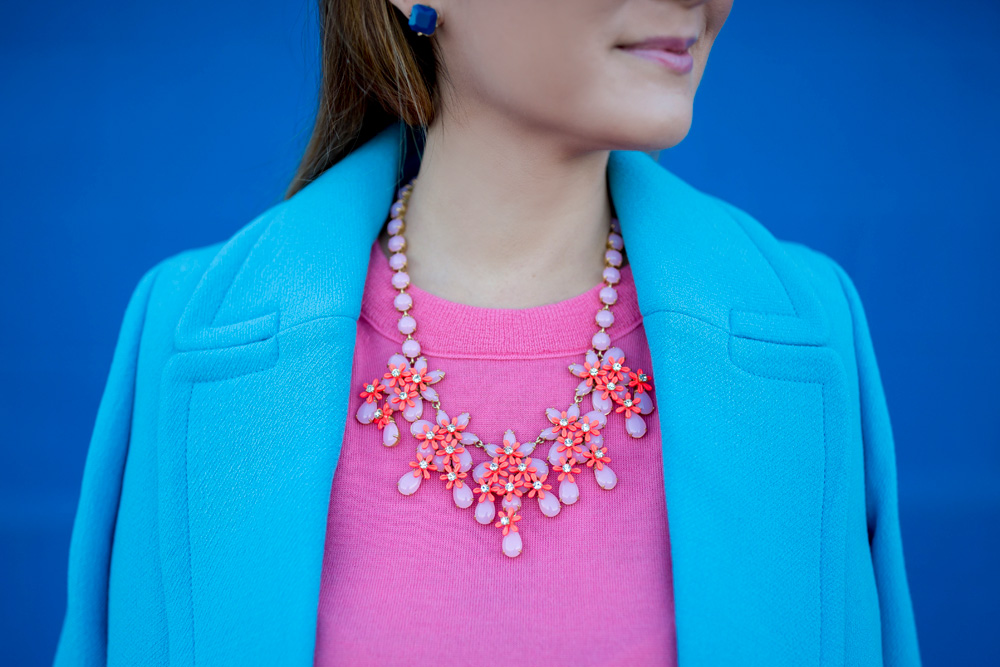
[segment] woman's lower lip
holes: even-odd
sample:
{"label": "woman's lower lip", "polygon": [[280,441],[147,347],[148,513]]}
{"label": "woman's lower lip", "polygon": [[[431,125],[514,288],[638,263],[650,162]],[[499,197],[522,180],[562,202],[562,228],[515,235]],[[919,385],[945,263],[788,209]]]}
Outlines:
{"label": "woman's lower lip", "polygon": [[625,51],[633,55],[659,63],[679,73],[687,73],[693,68],[693,57],[689,52],[679,53],[658,49],[649,49],[620,47]]}

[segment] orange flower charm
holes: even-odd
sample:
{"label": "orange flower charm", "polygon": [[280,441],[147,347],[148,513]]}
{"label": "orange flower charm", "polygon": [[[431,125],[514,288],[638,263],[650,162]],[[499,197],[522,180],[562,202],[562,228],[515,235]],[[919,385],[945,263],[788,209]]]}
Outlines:
{"label": "orange flower charm", "polygon": [[597,470],[601,470],[604,466],[604,464],[610,462],[611,458],[607,454],[607,447],[598,447],[592,444],[589,451],[584,454],[586,460],[586,466],[591,467],[596,467]]}
{"label": "orange flower charm", "polygon": [[508,469],[509,474],[513,476],[518,480],[528,482],[538,469],[533,459],[529,457],[523,457],[517,461],[514,467]]}
{"label": "orange flower charm", "polygon": [[552,488],[550,484],[544,484],[549,474],[547,473],[540,476],[536,474],[532,473],[529,483],[530,487],[527,494],[529,498],[533,498],[537,495],[540,499],[545,497],[545,492]]}
{"label": "orange flower charm", "polygon": [[616,413],[624,412],[624,417],[627,418],[632,415],[639,414],[639,402],[633,398],[630,393],[626,392],[622,397],[615,397],[615,402],[619,405],[615,410]]}
{"label": "orange flower charm", "polygon": [[601,366],[601,370],[606,380],[610,383],[620,384],[630,371],[630,367],[624,366],[625,358],[623,352],[616,357],[612,355],[615,353],[610,349],[604,358],[604,362]]}
{"label": "orange flower charm", "polygon": [[552,433],[564,437],[568,436],[577,429],[578,410],[557,412],[553,409],[551,412],[547,411],[547,415],[550,421],[554,426],[551,430]]}
{"label": "orange flower charm", "polygon": [[457,466],[460,462],[460,454],[465,453],[465,448],[457,441],[435,441],[433,443],[437,455],[442,457],[444,464],[451,463]]}
{"label": "orange flower charm", "polygon": [[431,426],[429,422],[424,422],[420,423],[415,423],[411,430],[411,432],[417,440],[424,443],[423,447],[430,447],[436,450],[438,442],[444,438],[443,434],[439,431],[437,427]]}
{"label": "orange flower charm", "polygon": [[375,418],[377,426],[381,430],[391,422],[393,422],[393,414],[394,412],[387,400],[380,409],[376,410],[375,414]]}
{"label": "orange flower charm", "polygon": [[520,520],[521,516],[516,514],[516,510],[511,509],[509,510],[501,510],[498,514],[498,520],[494,525],[499,528],[501,528],[502,533],[505,537],[510,532],[517,532],[518,528],[515,523]]}
{"label": "orange flower charm", "polygon": [[573,456],[578,457],[577,455],[581,454],[583,450],[581,444],[584,436],[578,431],[567,436],[558,438],[556,450],[568,457]]}
{"label": "orange flower charm", "polygon": [[653,388],[651,383],[652,377],[646,374],[640,369],[636,370],[628,373],[629,380],[628,383],[628,387],[634,388],[634,393],[637,394],[650,391]]}
{"label": "orange flower charm", "polygon": [[510,476],[505,480],[501,480],[501,492],[505,494],[503,499],[510,503],[516,497],[521,497],[523,493],[523,489],[528,486],[526,479],[524,481],[518,476]]}
{"label": "orange flower charm", "polygon": [[486,468],[487,480],[492,484],[501,482],[501,480],[505,480],[509,474],[508,471],[508,463],[499,457],[494,457],[491,461],[486,464]]}
{"label": "orange flower charm", "polygon": [[591,438],[600,434],[601,422],[594,418],[589,416],[592,412],[585,415],[582,415],[578,421],[579,426],[578,429],[584,441],[588,443]]}
{"label": "orange flower charm", "polygon": [[620,380],[616,379],[611,373],[602,377],[594,390],[594,394],[605,400],[609,398],[616,399],[618,394],[624,387]]}
{"label": "orange flower charm", "polygon": [[391,399],[392,402],[397,405],[397,409],[402,409],[404,406],[415,407],[415,399],[420,397],[414,392],[412,392],[404,387],[399,389],[398,389]]}
{"label": "orange flower charm", "polygon": [[581,472],[581,468],[572,466],[577,461],[569,461],[564,457],[560,457],[559,462],[556,468],[559,472],[558,481],[563,481],[564,479],[569,482],[575,482],[573,475]]}
{"label": "orange flower charm", "polygon": [[414,477],[419,477],[422,475],[424,479],[428,479],[430,476],[430,471],[436,471],[437,467],[433,462],[433,457],[429,455],[424,456],[418,452],[415,461],[412,461],[408,464],[414,469],[412,473]]}
{"label": "orange flower charm", "polygon": [[462,433],[468,424],[468,415],[464,414],[449,419],[447,414],[440,411],[438,417],[437,427],[442,435],[442,439],[448,442],[452,441],[459,442],[462,437]]}
{"label": "orange flower charm", "polygon": [[500,488],[490,481],[489,477],[485,476],[482,476],[478,479],[480,496],[477,502],[493,502],[496,497],[494,494],[499,494]]}
{"label": "orange flower charm", "polygon": [[388,363],[389,370],[383,376],[388,382],[388,386],[400,389],[407,388],[410,383],[410,377],[412,373],[407,362],[403,361],[402,363]]}
{"label": "orange flower charm", "polygon": [[457,463],[454,466],[447,463],[444,467],[444,474],[440,475],[440,479],[447,480],[446,489],[451,489],[453,485],[460,488],[464,485],[462,479],[467,477],[467,473],[461,471]]}
{"label": "orange flower charm", "polygon": [[364,390],[359,395],[369,403],[374,402],[378,402],[381,398],[386,388],[377,378],[364,386]]}

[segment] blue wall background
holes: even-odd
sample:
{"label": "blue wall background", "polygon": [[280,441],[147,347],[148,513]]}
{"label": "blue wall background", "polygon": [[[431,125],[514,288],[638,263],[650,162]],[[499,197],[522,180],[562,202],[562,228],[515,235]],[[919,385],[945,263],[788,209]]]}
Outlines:
{"label": "blue wall background", "polygon": [[[924,0],[737,1],[715,48],[696,103],[695,124],[685,142],[661,154],[661,162],[688,181],[751,212],[776,235],[821,249],[840,261],[854,278],[866,306],[895,430],[904,543],[925,665],[1000,664],[997,558],[1000,552],[1000,424],[996,416],[998,270],[1000,190],[997,186],[1000,2],[977,0],[952,5]],[[311,2],[181,1],[168,4],[105,0],[98,3],[3,3],[0,8],[2,233],[0,248],[0,345],[2,349],[0,503],[0,653],[10,665],[50,665],[64,609],[67,549],[88,441],[127,298],[142,272],[170,253],[219,241],[280,199],[310,131],[317,77],[315,15]]]}

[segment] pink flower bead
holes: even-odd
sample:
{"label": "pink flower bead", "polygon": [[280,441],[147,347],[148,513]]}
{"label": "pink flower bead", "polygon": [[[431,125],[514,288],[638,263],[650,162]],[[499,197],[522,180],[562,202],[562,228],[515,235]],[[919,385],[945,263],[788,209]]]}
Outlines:
{"label": "pink flower bead", "polygon": [[402,253],[398,252],[390,256],[389,261],[390,267],[395,271],[401,270],[405,268],[406,264],[406,255]]}
{"label": "pink flower bead", "polygon": [[602,310],[597,311],[596,318],[597,325],[603,328],[608,328],[614,323],[614,316],[611,311],[602,309]]}
{"label": "pink flower bead", "polygon": [[395,217],[391,219],[387,226],[387,230],[390,235],[395,235],[399,233],[403,225],[403,220],[399,218]]}
{"label": "pink flower bead", "polygon": [[611,267],[605,267],[603,272],[603,276],[604,280],[613,285],[618,283],[620,280],[620,272],[617,268]]}
{"label": "pink flower bead", "polygon": [[620,267],[623,258],[621,254],[618,250],[612,249],[608,249],[605,254],[605,259],[614,267]]}
{"label": "pink flower bead", "polygon": [[407,335],[413,333],[416,327],[416,320],[411,316],[405,315],[398,321],[398,329],[402,334]]}
{"label": "pink flower bead", "polygon": [[394,305],[397,310],[402,311],[408,310],[412,305],[412,297],[407,293],[403,292],[396,295],[394,299]]}
{"label": "pink flower bead", "polygon": [[398,271],[393,274],[391,281],[393,285],[396,289],[403,289],[409,285],[409,278],[408,274],[404,271]]}
{"label": "pink flower bead", "polygon": [[414,358],[420,354],[420,344],[414,339],[408,339],[403,342],[402,347],[403,354],[407,357]]}
{"label": "pink flower bead", "polygon": [[620,251],[622,250],[624,246],[622,237],[617,233],[610,233],[609,236],[609,241],[612,247],[613,248]]}
{"label": "pink flower bead", "polygon": [[593,335],[592,341],[593,347],[598,350],[606,350],[610,345],[610,336],[605,332],[598,332]]}
{"label": "pink flower bead", "polygon": [[602,302],[606,304],[610,305],[615,303],[617,299],[617,293],[614,287],[608,286],[604,286],[600,291],[600,297]]}
{"label": "pink flower bead", "polygon": [[404,249],[405,242],[405,238],[401,235],[394,235],[389,239],[388,243],[388,247],[390,251],[394,252],[398,252]]}

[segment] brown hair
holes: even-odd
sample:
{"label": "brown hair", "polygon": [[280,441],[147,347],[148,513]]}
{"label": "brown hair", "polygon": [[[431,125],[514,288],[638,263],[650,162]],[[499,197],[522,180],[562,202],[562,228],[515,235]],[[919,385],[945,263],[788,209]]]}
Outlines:
{"label": "brown hair", "polygon": [[420,36],[408,27],[408,18],[387,0],[318,0],[321,53],[321,80],[315,124],[302,159],[283,198],[289,198],[374,135],[400,119],[423,134],[433,119],[437,102],[438,60],[434,50],[434,37]]}

